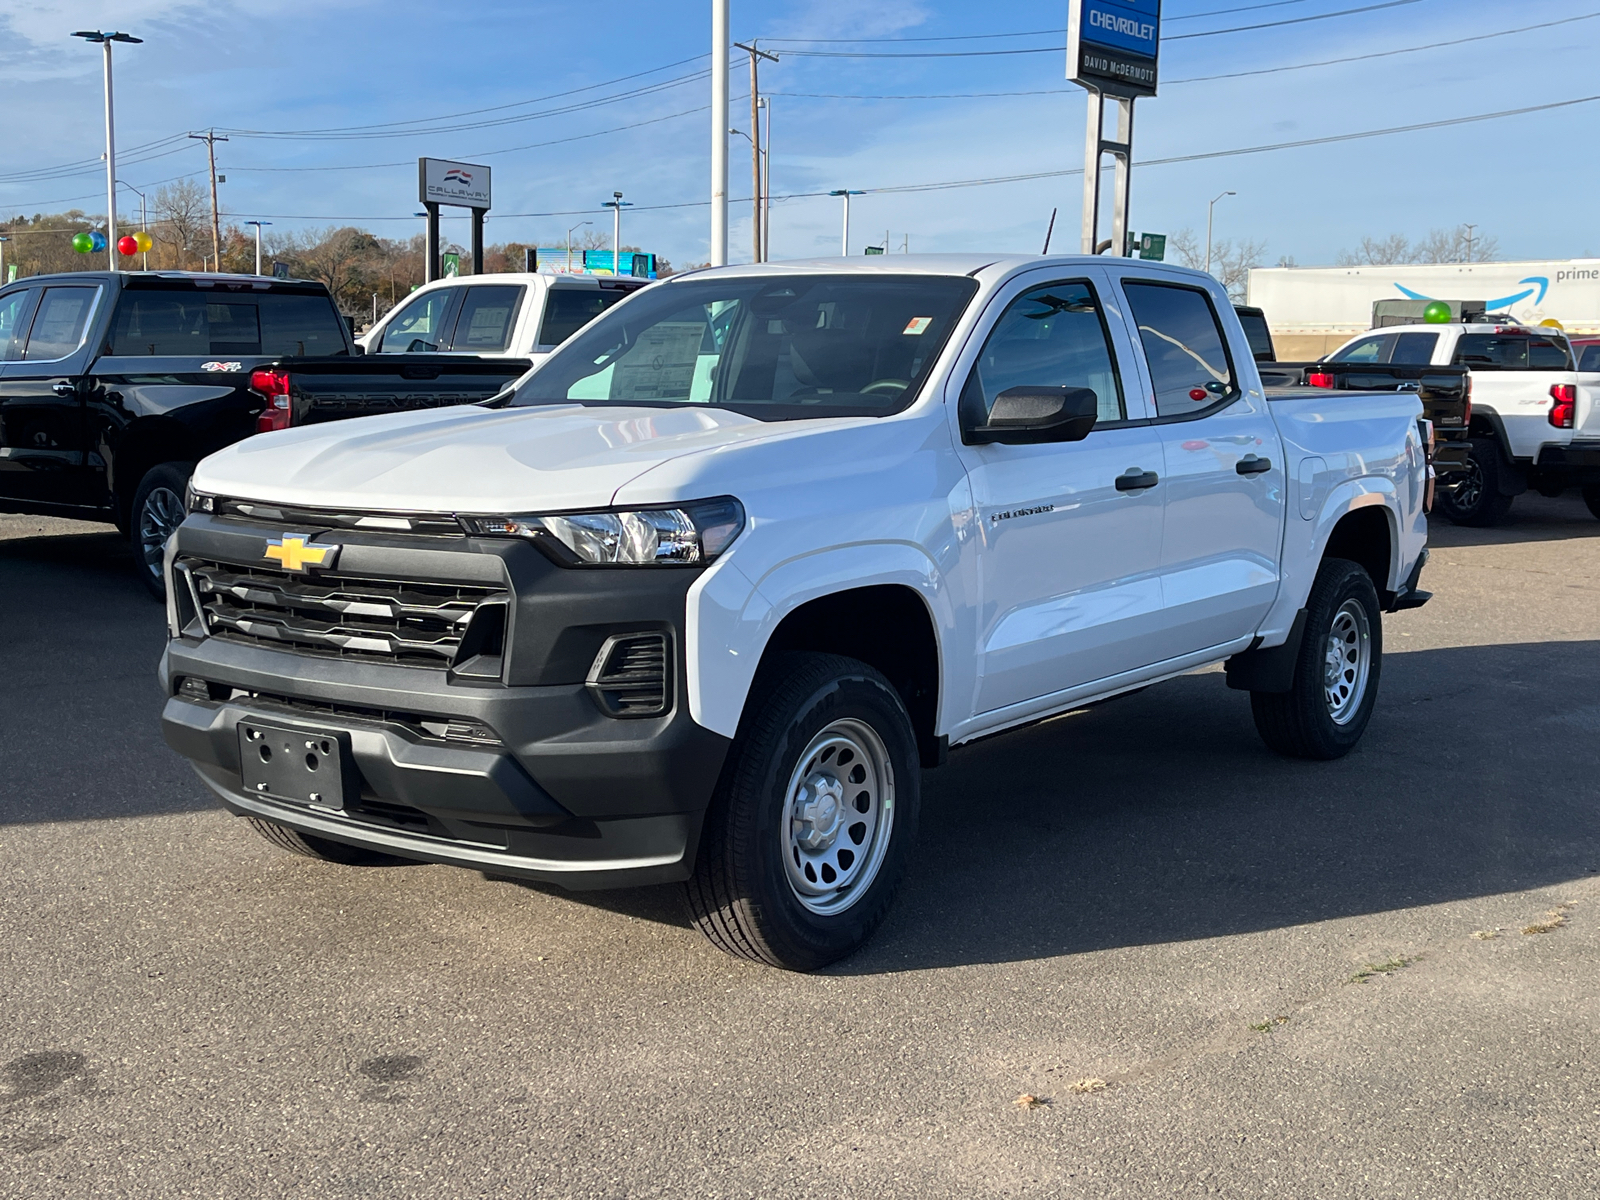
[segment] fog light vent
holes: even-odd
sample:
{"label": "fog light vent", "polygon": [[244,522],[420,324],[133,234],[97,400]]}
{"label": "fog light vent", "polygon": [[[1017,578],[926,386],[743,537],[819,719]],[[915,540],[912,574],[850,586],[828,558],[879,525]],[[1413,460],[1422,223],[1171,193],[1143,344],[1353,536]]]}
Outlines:
{"label": "fog light vent", "polygon": [[177,692],[185,699],[204,702],[208,702],[212,699],[209,685],[204,681],[196,677],[183,677]]}
{"label": "fog light vent", "polygon": [[670,704],[667,636],[662,633],[611,635],[602,647],[589,674],[587,687],[603,711],[614,717],[633,718],[657,716],[666,712]]}

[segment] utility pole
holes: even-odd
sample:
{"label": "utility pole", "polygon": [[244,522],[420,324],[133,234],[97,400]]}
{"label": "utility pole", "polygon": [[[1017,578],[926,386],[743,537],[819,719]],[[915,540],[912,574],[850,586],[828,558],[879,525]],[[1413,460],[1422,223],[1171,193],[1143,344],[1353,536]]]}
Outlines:
{"label": "utility pole", "polygon": [[72,35],[103,46],[104,58],[104,93],[108,206],[107,244],[108,264],[113,271],[117,268],[116,184],[115,157],[112,48],[113,41],[141,45],[143,40],[122,32],[78,31]]}
{"label": "utility pole", "polygon": [[779,61],[776,55],[762,51],[753,40],[751,44],[734,43],[735,47],[749,53],[750,77],[750,107],[752,158],[752,184],[753,190],[752,211],[753,262],[763,262],[762,205],[763,186],[761,162],[760,107],[758,69],[759,61],[765,59],[775,63]]}
{"label": "utility pole", "polygon": [[4,250],[5,244],[10,240],[9,236],[0,235],[0,285],[6,282],[4,271]]}
{"label": "utility pole", "polygon": [[710,266],[726,266],[728,250],[728,144],[729,61],[729,0],[712,0],[711,96],[711,185]]}
{"label": "utility pole", "polygon": [[762,156],[763,166],[761,189],[761,261],[770,261],[770,195],[771,149],[771,104],[770,97],[761,97],[760,106],[765,114],[765,129],[762,140],[763,144]]}
{"label": "utility pole", "polygon": [[1464,224],[1466,232],[1465,238],[1466,244],[1466,262],[1470,264],[1472,261],[1472,250],[1474,239],[1473,232],[1476,227],[1475,223]]}
{"label": "utility pole", "polygon": [[1223,198],[1227,196],[1234,196],[1238,193],[1232,191],[1224,191],[1208,203],[1207,235],[1205,261],[1205,271],[1209,274],[1211,270],[1211,259],[1214,205]]}
{"label": "utility pole", "polygon": [[253,220],[245,222],[245,224],[255,226],[255,275],[259,277],[262,273],[262,227],[273,223],[269,221]]}
{"label": "utility pole", "polygon": [[216,263],[215,269],[220,271],[220,231],[216,168],[214,152],[214,142],[230,140],[225,136],[216,135],[213,128],[204,134],[190,133],[188,138],[205,141],[208,148],[208,158],[210,177],[213,242],[213,257]]}

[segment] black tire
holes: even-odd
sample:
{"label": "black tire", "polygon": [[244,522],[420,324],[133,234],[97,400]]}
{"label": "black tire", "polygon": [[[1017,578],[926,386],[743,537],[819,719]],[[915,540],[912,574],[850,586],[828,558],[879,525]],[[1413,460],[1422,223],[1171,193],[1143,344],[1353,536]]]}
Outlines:
{"label": "black tire", "polygon": [[[733,955],[799,972],[816,969],[850,954],[866,942],[891,907],[915,839],[920,803],[920,769],[912,723],[900,695],[878,671],[859,661],[831,654],[805,653],[784,656],[758,679],[707,817],[694,875],[685,886],[693,923],[713,944]],[[793,796],[794,814],[806,807],[814,815],[785,820]],[[803,901],[800,888],[815,889]],[[808,762],[815,770],[800,777]]]}
{"label": "black tire", "polygon": [[296,854],[338,864],[361,866],[396,865],[410,862],[408,860],[308,834],[263,818],[248,816],[245,820],[260,836],[280,849]]}
{"label": "black tire", "polygon": [[[1321,563],[1307,605],[1307,618],[1290,691],[1283,693],[1251,692],[1252,713],[1260,736],[1271,749],[1285,756],[1328,761],[1344,756],[1358,743],[1370,719],[1378,691],[1382,661],[1382,628],[1378,594],[1372,580],[1362,566],[1347,560],[1329,558]],[[1340,640],[1348,649],[1338,677],[1330,676],[1336,619],[1345,636]],[[1364,673],[1359,668],[1361,629],[1364,623],[1367,661]],[[1346,605],[1358,605],[1365,621]],[[1352,667],[1348,655],[1353,650],[1358,660]]]}
{"label": "black tire", "polygon": [[1505,468],[1497,443],[1493,439],[1473,438],[1467,467],[1456,476],[1454,486],[1440,492],[1437,507],[1442,514],[1456,524],[1471,527],[1489,527],[1499,522],[1511,508],[1513,498],[1500,490],[1501,475]]}
{"label": "black tire", "polygon": [[1600,485],[1587,485],[1582,490],[1583,499],[1591,514],[1600,520]]}
{"label": "black tire", "polygon": [[184,495],[194,465],[187,463],[169,462],[157,465],[146,472],[135,492],[130,512],[128,535],[133,549],[135,570],[146,587],[159,599],[165,599],[165,583],[162,558],[166,540],[184,517]]}

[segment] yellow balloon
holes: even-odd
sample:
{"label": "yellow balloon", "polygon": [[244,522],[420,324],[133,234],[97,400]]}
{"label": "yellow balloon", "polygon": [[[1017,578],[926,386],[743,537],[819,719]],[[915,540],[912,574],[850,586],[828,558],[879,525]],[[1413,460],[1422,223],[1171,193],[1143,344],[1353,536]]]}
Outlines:
{"label": "yellow balloon", "polygon": [[1546,318],[1540,322],[1540,326],[1552,328],[1557,330],[1564,331],[1564,327],[1559,320],[1552,318]]}
{"label": "yellow balloon", "polygon": [[153,240],[147,232],[141,230],[136,232],[132,235],[140,252],[148,252],[153,246]]}

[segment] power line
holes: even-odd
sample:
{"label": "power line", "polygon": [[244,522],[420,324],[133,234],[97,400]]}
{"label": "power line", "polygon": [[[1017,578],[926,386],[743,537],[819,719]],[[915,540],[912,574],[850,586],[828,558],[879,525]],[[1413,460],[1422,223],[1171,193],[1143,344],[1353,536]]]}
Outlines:
{"label": "power line", "polygon": [[[872,44],[950,42],[988,40],[1051,35],[1064,35],[1067,31],[1062,27],[1039,30],[958,35],[869,37],[855,38],[804,38],[762,37],[760,41],[775,44],[819,45],[824,44]],[[1302,3],[1307,0],[1269,0],[1269,2],[1162,18],[1165,24]]]}
{"label": "power line", "polygon": [[[1576,106],[1600,101],[1600,93],[1561,101],[1398,126],[1275,143],[1135,161],[1138,166],[1167,165],[1309,147],[1488,121]],[[964,188],[1082,175],[1082,167],[995,177],[864,188],[865,194],[900,194]],[[250,216],[291,220],[330,221],[416,220],[412,217],[378,216],[335,216],[296,214],[249,213]],[[497,219],[533,218],[586,214],[603,211],[595,207],[573,210],[495,214]],[[636,213],[708,206],[709,200],[637,206]],[[824,190],[773,195],[774,201],[823,197],[832,194]],[[749,197],[730,199],[730,203],[748,203]]]}

